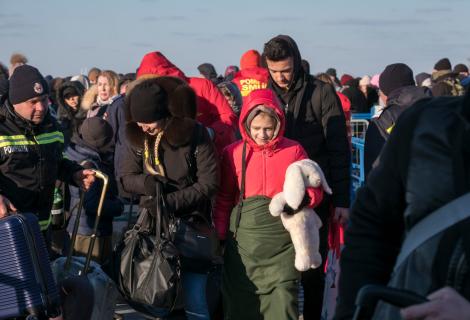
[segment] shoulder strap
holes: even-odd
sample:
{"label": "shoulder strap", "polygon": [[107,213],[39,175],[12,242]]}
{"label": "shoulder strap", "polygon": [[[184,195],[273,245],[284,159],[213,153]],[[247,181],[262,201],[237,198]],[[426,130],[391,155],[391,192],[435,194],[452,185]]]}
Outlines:
{"label": "shoulder strap", "polygon": [[465,194],[436,210],[424,218],[409,230],[404,241],[395,265],[394,270],[397,270],[408,256],[417,248],[429,239],[448,228],[470,217],[470,193]]}
{"label": "shoulder strap", "polygon": [[374,122],[380,134],[385,141],[387,141],[393,128],[395,124],[395,123],[388,114],[387,109],[387,108],[382,111],[379,117],[369,120],[372,122]]}
{"label": "shoulder strap", "polygon": [[237,203],[236,222],[234,236],[235,239],[236,237],[241,218],[241,213],[243,205],[243,200],[245,196],[245,188],[246,166],[246,142],[243,143],[242,160],[242,167],[241,178],[240,195],[238,205]]}
{"label": "shoulder strap", "polygon": [[197,148],[198,144],[201,139],[203,127],[199,124],[196,124],[193,136],[190,143],[189,162],[189,173],[188,177],[191,181],[192,183],[196,182],[197,178],[196,173],[197,175],[197,152],[198,152]]}

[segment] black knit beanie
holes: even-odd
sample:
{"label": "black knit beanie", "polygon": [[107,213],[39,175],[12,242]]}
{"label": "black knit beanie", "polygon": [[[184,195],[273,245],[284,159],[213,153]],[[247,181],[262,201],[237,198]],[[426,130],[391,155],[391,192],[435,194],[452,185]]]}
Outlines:
{"label": "black knit beanie", "polygon": [[413,76],[413,72],[410,67],[403,63],[395,63],[387,66],[381,74],[379,78],[379,87],[382,92],[387,96],[393,91],[397,89],[402,87],[415,85]]}
{"label": "black knit beanie", "polygon": [[168,105],[168,96],[165,90],[157,84],[149,82],[143,82],[143,83],[136,85],[131,91],[128,99],[127,100],[129,110],[132,121],[146,123],[152,123],[170,116]]}
{"label": "black knit beanie", "polygon": [[440,59],[434,66],[434,68],[436,71],[451,70],[452,70],[451,64],[448,58],[442,58],[444,59]]}
{"label": "black knit beanie", "polygon": [[80,135],[82,139],[86,144],[88,146],[99,153],[107,151],[109,146],[112,141],[114,136],[113,129],[109,123],[105,120],[100,117],[92,117],[84,120],[79,130]]}
{"label": "black knit beanie", "polygon": [[462,64],[458,64],[454,66],[453,72],[459,74],[457,73],[463,72],[467,72],[468,74],[469,70],[468,67],[466,65]]}
{"label": "black knit beanie", "polygon": [[39,71],[35,68],[29,65],[21,65],[16,68],[10,78],[9,83],[9,99],[12,104],[17,104],[28,100],[32,98],[46,94],[48,94],[48,86],[46,81]]}

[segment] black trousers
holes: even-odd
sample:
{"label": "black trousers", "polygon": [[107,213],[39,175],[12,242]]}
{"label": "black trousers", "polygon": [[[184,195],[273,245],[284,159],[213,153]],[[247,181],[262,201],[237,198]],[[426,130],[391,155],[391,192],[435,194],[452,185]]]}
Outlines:
{"label": "black trousers", "polygon": [[324,268],[327,256],[328,246],[328,237],[330,210],[331,202],[329,197],[325,196],[324,201],[314,210],[319,216],[323,225],[319,230],[320,244],[319,250],[322,257],[322,265],[315,269],[310,269],[307,271],[301,273],[301,281],[304,292],[304,301],[303,316],[304,320],[319,320],[321,316],[325,281],[325,275]]}

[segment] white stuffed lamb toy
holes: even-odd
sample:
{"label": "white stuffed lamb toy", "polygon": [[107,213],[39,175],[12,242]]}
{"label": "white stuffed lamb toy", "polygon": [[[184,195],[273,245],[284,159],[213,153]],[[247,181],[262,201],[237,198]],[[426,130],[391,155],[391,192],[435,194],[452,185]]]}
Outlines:
{"label": "white stuffed lamb toy", "polygon": [[270,213],[274,216],[281,216],[282,223],[286,229],[290,234],[294,247],[296,253],[295,258],[295,268],[300,271],[305,271],[311,268],[316,268],[321,265],[322,259],[319,250],[319,229],[322,225],[321,220],[313,209],[305,207],[298,212],[292,215],[282,212],[286,203],[296,211],[302,202],[306,191],[306,187],[317,187],[322,186],[325,192],[331,194],[332,192],[318,164],[309,159],[304,159],[291,164],[286,171],[283,191],[275,195],[271,201],[269,207]]}

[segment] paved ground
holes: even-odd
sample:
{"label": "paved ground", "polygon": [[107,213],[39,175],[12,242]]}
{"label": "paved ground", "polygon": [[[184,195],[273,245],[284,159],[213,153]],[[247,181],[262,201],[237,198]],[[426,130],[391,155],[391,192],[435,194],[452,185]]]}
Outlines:
{"label": "paved ground", "polygon": [[[125,304],[118,304],[116,308],[116,313],[122,315],[124,320],[133,320],[154,319],[160,319],[147,316],[144,315],[138,312],[137,312],[129,306]],[[178,314],[173,315],[170,317],[165,318],[165,320],[182,320],[186,319],[184,315],[180,312],[176,313]]]}
{"label": "paved ground", "polygon": [[[117,304],[116,313],[122,315],[124,320],[134,320],[159,319],[147,316],[146,316],[136,311],[126,304]],[[120,239],[123,230],[127,229],[127,215],[130,207],[126,206],[125,214],[118,218],[115,218],[113,224],[114,232],[113,239],[115,243]],[[165,320],[185,320],[184,312],[178,312],[178,313],[168,318],[165,318]],[[300,286],[299,295],[299,309],[301,313],[303,309],[303,291]],[[135,205],[132,210],[134,214],[132,220],[136,221],[136,214],[139,206]],[[299,316],[299,320],[303,320],[303,316]]]}

